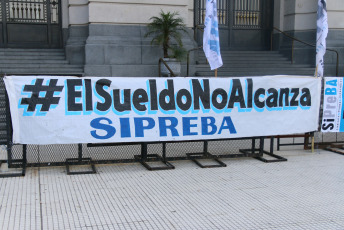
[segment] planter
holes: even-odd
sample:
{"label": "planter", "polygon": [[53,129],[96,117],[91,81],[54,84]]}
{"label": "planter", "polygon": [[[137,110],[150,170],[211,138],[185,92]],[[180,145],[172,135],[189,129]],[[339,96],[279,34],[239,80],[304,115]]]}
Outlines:
{"label": "planter", "polygon": [[[171,58],[163,58],[163,59],[167,64],[171,70],[172,70],[175,75],[176,76],[180,76],[181,72],[181,64],[177,59]],[[171,77],[170,71],[167,68],[164,64],[163,62],[160,63],[161,67],[161,75],[165,77]]]}

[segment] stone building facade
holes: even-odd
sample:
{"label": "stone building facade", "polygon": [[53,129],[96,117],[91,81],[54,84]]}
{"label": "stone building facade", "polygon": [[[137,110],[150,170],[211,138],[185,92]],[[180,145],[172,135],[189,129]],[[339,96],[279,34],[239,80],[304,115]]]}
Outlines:
{"label": "stone building facade", "polygon": [[[44,1],[1,0],[0,18],[2,18],[0,42],[0,47],[11,48],[19,47],[50,48],[64,48],[68,60],[71,64],[84,65],[84,73],[88,76],[158,76],[158,60],[162,55],[162,49],[156,46],[152,46],[149,38],[144,37],[150,17],[158,15],[161,10],[165,11],[178,12],[184,19],[190,31],[189,35],[185,35],[183,39],[184,45],[188,50],[201,45],[201,32],[195,28],[196,24],[202,26],[205,0],[176,0],[172,1],[160,0],[56,0]],[[268,50],[272,49],[280,52],[291,58],[291,47],[294,46],[293,59],[295,63],[302,63],[313,64],[315,60],[315,48],[295,42],[293,46],[291,40],[277,32],[273,27],[280,29],[288,34],[308,43],[315,44],[316,36],[316,22],[317,0],[218,0],[220,22],[221,50]],[[344,36],[344,1],[340,0],[327,0],[329,29],[327,47],[337,50],[339,54],[339,74],[344,76],[344,66],[343,62],[344,50],[343,40]],[[327,52],[325,59],[325,75],[335,75],[336,56],[334,52]],[[198,52],[191,52],[191,66],[195,67]],[[185,75],[185,63],[183,63],[183,75]]]}

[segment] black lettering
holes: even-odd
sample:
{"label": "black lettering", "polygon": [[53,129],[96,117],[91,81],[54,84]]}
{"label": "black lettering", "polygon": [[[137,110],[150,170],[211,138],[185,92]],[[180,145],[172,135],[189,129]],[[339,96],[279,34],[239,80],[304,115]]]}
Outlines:
{"label": "black lettering", "polygon": [[300,104],[303,106],[311,106],[311,96],[310,92],[308,88],[303,88],[302,90],[302,94],[300,98]]}
{"label": "black lettering", "polygon": [[[173,80],[167,80],[167,89],[162,90],[159,96],[159,103],[161,108],[166,111],[173,110],[177,109],[175,107],[174,91],[174,87]],[[166,102],[166,97],[170,98],[169,99],[168,102]]]}
{"label": "black lettering", "polygon": [[111,96],[108,92],[104,90],[104,86],[110,87],[109,86],[111,85],[111,81],[107,79],[101,79],[96,82],[96,84],[95,89],[99,96],[102,96],[100,97],[104,98],[104,102],[97,102],[96,109],[100,111],[107,111],[111,106],[111,100],[112,102]]}
{"label": "black lettering", "polygon": [[260,95],[265,95],[265,89],[261,88],[259,88],[255,93],[254,98],[254,102],[256,106],[256,107],[260,108],[264,108],[265,104],[265,102],[264,101],[260,101],[260,99],[259,101]]}
{"label": "black lettering", "polygon": [[293,88],[291,89],[291,93],[293,93],[293,94],[292,98],[290,102],[290,106],[298,106],[299,104],[297,98],[299,94],[299,88]]}
{"label": "black lettering", "polygon": [[228,104],[228,108],[232,108],[234,107],[234,103],[240,103],[240,108],[246,108],[244,96],[243,95],[242,86],[239,79],[233,79],[233,85],[231,93]]}
{"label": "black lettering", "polygon": [[113,101],[115,110],[119,111],[117,112],[130,111],[131,109],[131,90],[129,89],[124,89],[123,92],[124,102],[122,103],[121,104],[120,91],[119,89],[115,89],[114,91],[113,89]]}
{"label": "black lettering", "polygon": [[156,81],[157,80],[149,80],[150,92],[150,104],[151,104],[150,106],[151,110],[158,110],[157,92]]}
{"label": "black lettering", "polygon": [[334,127],[335,126],[331,123],[329,124],[323,124],[322,126],[322,130],[327,130],[328,129],[332,130]]}
{"label": "black lettering", "polygon": [[[186,111],[189,109],[190,109],[192,103],[192,99],[191,95],[189,91],[185,89],[182,89],[178,91],[176,99],[177,105],[181,110]],[[185,97],[185,103],[183,103],[183,97]]]}
{"label": "black lettering", "polygon": [[[228,96],[225,90],[220,88],[213,90],[212,99],[212,103],[214,107],[220,110],[224,108],[225,107],[227,102]],[[218,102],[217,99],[220,94],[221,96],[221,102]]]}
{"label": "black lettering", "polygon": [[252,108],[252,101],[253,87],[253,83],[252,79],[247,79],[247,91],[248,89],[247,96],[247,108]]}
{"label": "black lettering", "polygon": [[93,109],[92,91],[91,79],[86,79],[84,80],[85,88],[85,99],[86,107],[86,111],[92,111]]}
{"label": "black lettering", "polygon": [[134,91],[132,99],[134,107],[139,111],[145,111],[147,110],[146,105],[140,103],[144,103],[148,102],[148,97],[147,92],[143,89],[138,89]]}
{"label": "black lettering", "polygon": [[82,111],[82,103],[76,103],[76,98],[81,98],[82,96],[82,92],[80,91],[76,91],[75,88],[77,86],[82,86],[82,79],[67,79],[67,87],[68,97],[67,101],[68,105],[68,111]]}
{"label": "black lettering", "polygon": [[210,109],[210,99],[209,80],[207,79],[203,79],[204,91],[198,79],[192,79],[192,83],[194,99],[194,108],[195,110],[199,110],[200,108],[200,100],[202,104],[204,108],[205,109]]}
{"label": "black lettering", "polygon": [[277,89],[272,88],[268,89],[268,91],[269,95],[266,100],[266,106],[270,108],[278,107],[278,91],[276,90]]}
{"label": "black lettering", "polygon": [[[289,106],[289,88],[282,88],[280,89],[279,102],[279,107],[288,106]],[[284,99],[284,104],[283,101],[283,97]]]}

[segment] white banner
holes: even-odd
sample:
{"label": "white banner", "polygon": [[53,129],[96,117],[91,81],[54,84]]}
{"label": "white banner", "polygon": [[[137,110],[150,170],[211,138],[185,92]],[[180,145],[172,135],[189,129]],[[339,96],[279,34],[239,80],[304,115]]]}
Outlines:
{"label": "white banner", "polygon": [[218,139],[289,134],[309,132],[317,130],[320,99],[320,79],[312,77],[280,76],[273,76],[246,78],[120,78],[36,76],[8,76],[4,78],[9,98],[13,129],[13,143],[28,144],[54,144],[87,143],[178,141],[187,140]]}
{"label": "white banner", "polygon": [[324,77],[324,90],[323,115],[321,128],[321,132],[344,132],[343,101],[343,85],[344,79],[341,77]]}
{"label": "white banner", "polygon": [[316,76],[319,77],[323,77],[324,71],[324,56],[326,52],[326,39],[328,32],[327,10],[326,7],[326,0],[318,0],[317,22],[317,30],[316,51]]}
{"label": "white banner", "polygon": [[216,69],[222,66],[223,64],[220,51],[219,33],[218,29],[217,6],[216,0],[206,0],[206,16],[204,24],[203,45],[203,50],[212,70]]}

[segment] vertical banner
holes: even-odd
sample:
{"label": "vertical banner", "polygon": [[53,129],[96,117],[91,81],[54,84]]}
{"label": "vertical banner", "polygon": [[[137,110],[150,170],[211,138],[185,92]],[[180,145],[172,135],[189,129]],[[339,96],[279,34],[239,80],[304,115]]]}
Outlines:
{"label": "vertical banner", "polygon": [[326,0],[318,0],[317,22],[317,30],[316,51],[316,71],[315,75],[318,77],[323,77],[324,67],[324,56],[326,52],[326,39],[328,32],[327,10],[326,7]]}
{"label": "vertical banner", "polygon": [[325,77],[324,80],[324,92],[323,115],[321,128],[321,132],[344,132],[343,105],[343,78],[335,77]]}
{"label": "vertical banner", "polygon": [[203,42],[203,50],[212,70],[216,69],[222,66],[223,64],[220,52],[220,48],[219,35],[218,27],[217,8],[217,4],[216,0],[207,0],[206,3],[206,18],[204,23],[205,29],[204,27]]}

